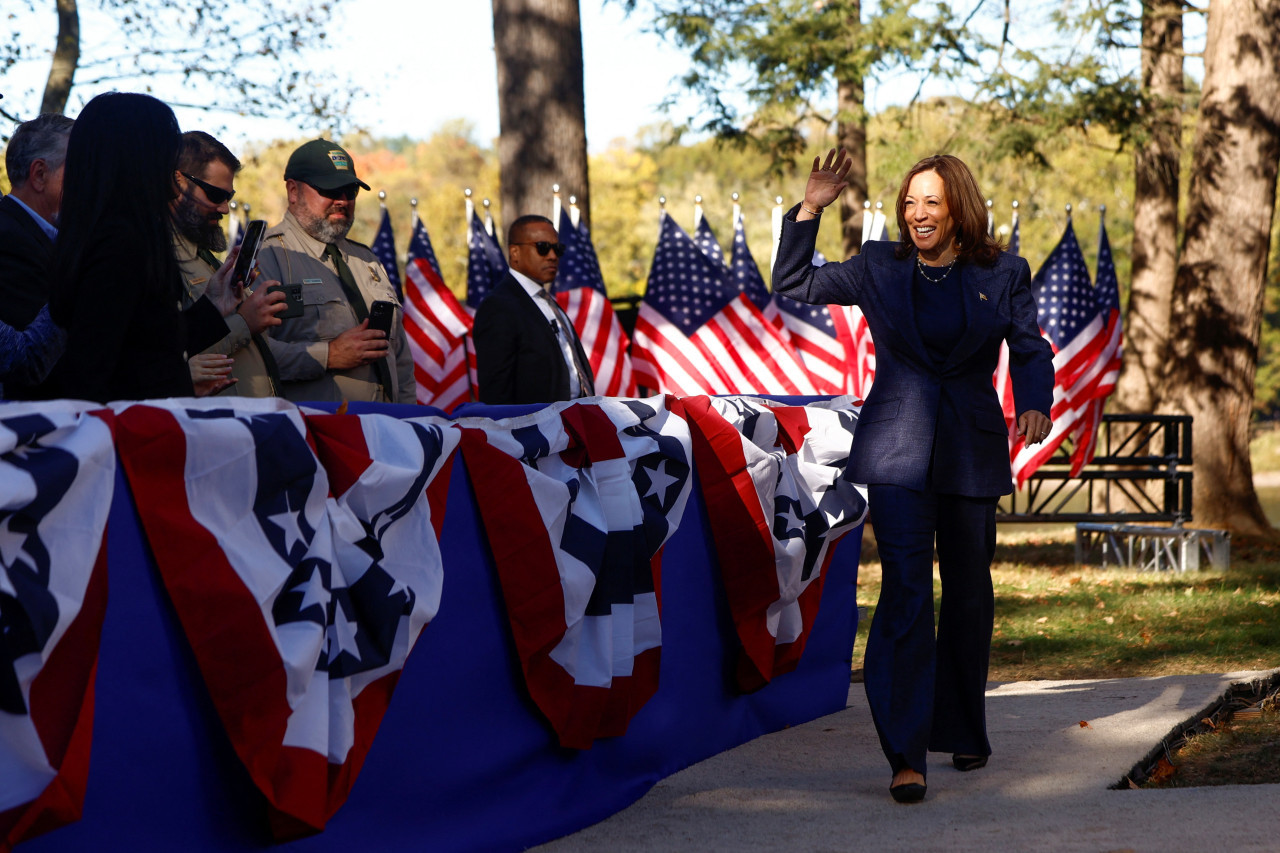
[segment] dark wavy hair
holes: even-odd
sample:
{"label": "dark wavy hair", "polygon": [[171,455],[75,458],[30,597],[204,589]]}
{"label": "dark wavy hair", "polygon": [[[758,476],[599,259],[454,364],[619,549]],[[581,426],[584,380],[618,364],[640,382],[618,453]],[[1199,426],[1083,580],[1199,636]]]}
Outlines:
{"label": "dark wavy hair", "polygon": [[985,266],[994,264],[1003,248],[1002,244],[989,234],[987,228],[987,211],[985,199],[971,171],[963,161],[953,155],[937,154],[923,159],[916,163],[903,178],[897,200],[896,215],[901,240],[894,253],[900,259],[909,256],[915,249],[905,215],[905,203],[911,181],[918,174],[933,171],[941,178],[950,215],[956,224],[957,257],[962,261],[969,261]]}
{"label": "dark wavy hair", "polygon": [[51,309],[55,320],[65,326],[74,306],[77,290],[96,284],[80,281],[86,256],[98,240],[112,239],[134,260],[133,277],[142,289],[177,300],[182,281],[172,247],[170,204],[178,192],[174,176],[181,144],[179,125],[172,110],[163,102],[148,95],[132,93],[106,93],[93,98],[77,116],[68,142],[63,198],[53,267]]}

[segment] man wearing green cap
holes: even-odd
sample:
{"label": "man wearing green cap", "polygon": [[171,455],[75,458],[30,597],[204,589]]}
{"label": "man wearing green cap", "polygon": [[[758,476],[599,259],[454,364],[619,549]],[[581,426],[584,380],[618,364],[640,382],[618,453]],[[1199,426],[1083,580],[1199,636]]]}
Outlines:
{"label": "man wearing green cap", "polygon": [[[360,188],[370,189],[357,175],[354,162],[347,150],[324,138],[305,143],[291,154],[284,173],[289,208],[282,222],[268,230],[257,259],[263,279],[301,288],[302,316],[288,317],[270,331],[285,398],[295,401],[362,401],[416,403],[413,363],[404,332],[399,301],[382,265],[368,247],[345,238],[354,218],[356,197]],[[390,302],[395,308],[390,335],[368,328],[369,309],[376,301]]]}

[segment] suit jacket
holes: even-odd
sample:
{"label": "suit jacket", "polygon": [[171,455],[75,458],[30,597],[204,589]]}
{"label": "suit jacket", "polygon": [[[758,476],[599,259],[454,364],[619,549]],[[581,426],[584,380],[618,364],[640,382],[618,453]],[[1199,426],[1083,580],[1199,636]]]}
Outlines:
{"label": "suit jacket", "polygon": [[[49,279],[53,252],[53,242],[27,211],[9,196],[0,198],[0,321],[18,330],[25,329],[48,301],[51,287]],[[14,381],[7,384],[6,391],[11,398],[27,398],[35,392],[26,382]]]}
{"label": "suit jacket", "polygon": [[1054,373],[1051,346],[1041,336],[1030,286],[1030,271],[1025,259],[1003,252],[992,267],[958,263],[966,327],[958,344],[940,367],[931,359],[919,334],[911,287],[916,253],[900,260],[894,257],[894,242],[869,242],[859,255],[841,263],[815,267],[811,264],[818,221],[795,222],[795,208],[785,218],[773,278],[775,291],[806,303],[858,304],[865,315],[876,347],[876,379],[860,414],[849,475],[856,482],[893,484],[913,489],[980,497],[1012,492],[1007,429],[992,379],[1003,341],[1009,342],[1011,375],[1018,414],[1030,410],[1050,413]]}
{"label": "suit jacket", "polygon": [[[568,400],[570,392],[569,369],[554,328],[530,295],[509,272],[485,298],[477,311],[472,333],[475,341],[480,400],[488,404],[514,404],[547,403]],[[589,362],[576,333],[570,328],[573,346],[589,377],[593,379]]]}

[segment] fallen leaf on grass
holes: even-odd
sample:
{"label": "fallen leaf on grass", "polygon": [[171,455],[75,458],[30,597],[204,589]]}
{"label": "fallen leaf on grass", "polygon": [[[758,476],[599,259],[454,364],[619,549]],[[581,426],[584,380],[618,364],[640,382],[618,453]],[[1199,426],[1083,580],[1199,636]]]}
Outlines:
{"label": "fallen leaf on grass", "polygon": [[1179,615],[1179,611],[1175,609],[1168,612],[1165,616],[1172,618],[1177,618]]}
{"label": "fallen leaf on grass", "polygon": [[1041,617],[1036,620],[1036,624],[1043,624],[1047,623],[1048,619],[1048,617]]}
{"label": "fallen leaf on grass", "polygon": [[1023,640],[1011,640],[1007,641],[1006,645],[1015,647],[1023,644]]}
{"label": "fallen leaf on grass", "polygon": [[1109,625],[1114,624],[1114,617],[1106,616],[1104,618],[1104,622]]}
{"label": "fallen leaf on grass", "polygon": [[1090,724],[1087,721],[1081,720],[1078,724],[1080,728],[1092,728]]}
{"label": "fallen leaf on grass", "polygon": [[1161,757],[1148,778],[1148,781],[1156,783],[1164,781],[1173,776],[1176,771],[1176,767],[1170,763],[1167,758]]}

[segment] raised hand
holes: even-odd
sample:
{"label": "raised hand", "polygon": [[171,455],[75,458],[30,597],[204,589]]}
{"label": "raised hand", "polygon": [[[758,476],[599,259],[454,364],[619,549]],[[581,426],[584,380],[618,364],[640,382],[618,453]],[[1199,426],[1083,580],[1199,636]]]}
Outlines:
{"label": "raised hand", "polygon": [[801,210],[796,219],[807,219],[815,216],[836,200],[848,185],[846,178],[852,164],[852,159],[843,148],[838,150],[833,148],[828,153],[825,158],[815,157],[806,188]]}

